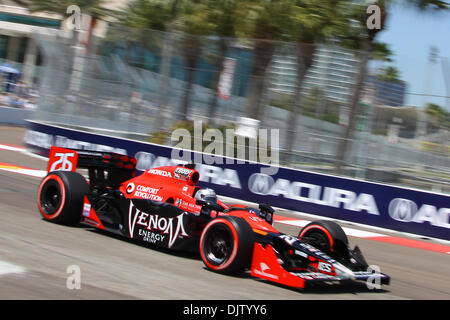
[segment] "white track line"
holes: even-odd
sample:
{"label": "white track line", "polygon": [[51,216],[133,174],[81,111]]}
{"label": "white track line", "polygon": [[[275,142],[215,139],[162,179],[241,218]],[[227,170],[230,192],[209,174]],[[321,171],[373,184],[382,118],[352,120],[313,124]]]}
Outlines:
{"label": "white track line", "polygon": [[46,176],[47,172],[43,170],[30,169],[20,168],[0,168],[0,170],[12,172],[30,176],[43,178],[42,177]]}
{"label": "white track line", "polygon": [[[383,237],[388,235],[383,234],[366,231],[351,228],[345,227],[343,227],[344,232],[349,236],[361,238],[379,237]],[[312,221],[304,220],[277,220],[275,217],[274,221],[277,223],[280,223],[299,227],[303,227]]]}
{"label": "white track line", "polygon": [[22,147],[9,146],[9,145],[0,144],[0,149],[4,150],[13,151],[17,151],[22,152],[26,149]]}
{"label": "white track line", "polygon": [[0,261],[0,276],[6,275],[9,274],[22,274],[26,272],[26,270],[24,267],[13,264],[8,262],[2,261]]}

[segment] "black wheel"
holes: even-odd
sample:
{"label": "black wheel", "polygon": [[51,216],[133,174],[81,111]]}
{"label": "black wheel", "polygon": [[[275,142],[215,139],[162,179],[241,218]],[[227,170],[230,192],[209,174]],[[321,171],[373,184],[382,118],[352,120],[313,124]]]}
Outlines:
{"label": "black wheel", "polygon": [[203,261],[207,268],[214,271],[228,274],[241,272],[246,268],[250,266],[252,256],[254,241],[254,233],[250,226],[244,219],[235,217],[222,217],[213,220],[207,224],[202,233],[200,240],[200,253]]}
{"label": "black wheel", "polygon": [[314,221],[305,226],[300,232],[298,236],[299,239],[308,243],[338,260],[348,257],[348,239],[343,229],[335,222],[324,220],[320,220],[318,221]]}
{"label": "black wheel", "polygon": [[49,173],[42,181],[38,189],[37,202],[41,214],[44,219],[58,223],[70,225],[76,224],[80,221],[84,197],[89,192],[89,186],[83,176],[76,172],[62,171],[55,171]]}

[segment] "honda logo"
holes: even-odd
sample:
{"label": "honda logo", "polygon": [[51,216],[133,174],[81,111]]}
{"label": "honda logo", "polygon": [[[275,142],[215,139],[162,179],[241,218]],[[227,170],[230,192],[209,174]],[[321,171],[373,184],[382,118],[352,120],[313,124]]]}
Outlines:
{"label": "honda logo", "polygon": [[268,195],[274,183],[274,179],[270,176],[265,174],[259,173],[255,173],[250,176],[250,177],[248,181],[248,187],[251,192],[257,194],[262,195]]}
{"label": "honda logo", "polygon": [[415,202],[408,199],[399,198],[395,198],[390,202],[388,210],[390,216],[395,220],[403,222],[408,222],[412,221],[418,209],[417,205]]}
{"label": "honda logo", "polygon": [[136,169],[138,170],[145,171],[153,167],[153,163],[154,163],[156,157],[151,153],[149,153],[140,151],[136,153],[135,157],[137,161]]}

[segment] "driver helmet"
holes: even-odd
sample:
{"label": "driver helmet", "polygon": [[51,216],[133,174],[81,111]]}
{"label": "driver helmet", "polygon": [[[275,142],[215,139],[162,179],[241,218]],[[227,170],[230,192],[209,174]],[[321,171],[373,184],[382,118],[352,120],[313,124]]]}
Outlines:
{"label": "driver helmet", "polygon": [[195,199],[200,200],[202,200],[210,202],[217,202],[217,196],[214,190],[213,189],[205,188],[206,189],[201,189],[197,191],[195,195]]}

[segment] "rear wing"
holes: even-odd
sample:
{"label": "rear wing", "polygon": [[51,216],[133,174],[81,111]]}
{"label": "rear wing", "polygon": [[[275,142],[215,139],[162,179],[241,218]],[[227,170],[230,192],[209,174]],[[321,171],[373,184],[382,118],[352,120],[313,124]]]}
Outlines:
{"label": "rear wing", "polygon": [[135,171],[137,162],[135,158],[125,155],[109,152],[103,152],[74,149],[69,149],[52,146],[49,153],[49,159],[47,169],[48,172],[55,171],[74,171],[78,168],[88,169],[90,182],[98,184],[105,184],[113,186],[117,186],[122,182],[131,178],[136,175]]}

